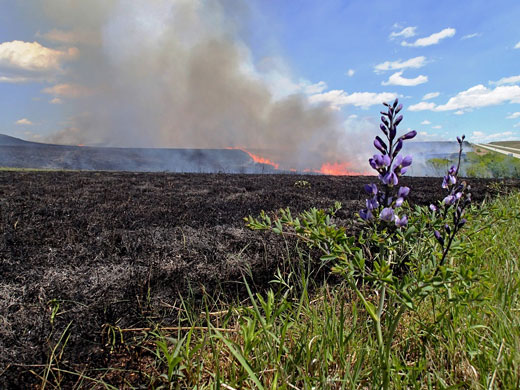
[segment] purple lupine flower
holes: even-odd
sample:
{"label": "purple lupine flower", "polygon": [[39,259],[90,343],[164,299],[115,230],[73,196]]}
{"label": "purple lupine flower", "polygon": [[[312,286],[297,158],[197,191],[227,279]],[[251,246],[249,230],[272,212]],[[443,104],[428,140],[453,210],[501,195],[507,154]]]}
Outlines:
{"label": "purple lupine flower", "polygon": [[449,168],[448,173],[448,174],[452,176],[456,174],[457,170],[455,165],[453,165]]}
{"label": "purple lupine flower", "polygon": [[394,126],[398,126],[401,121],[402,121],[403,117],[403,115],[401,115],[397,117],[394,122]]}
{"label": "purple lupine flower", "polygon": [[385,135],[388,135],[388,131],[384,124],[380,124],[380,128]]}
{"label": "purple lupine flower", "polygon": [[373,210],[379,207],[379,203],[375,197],[371,198],[366,200],[366,205],[368,210]]}
{"label": "purple lupine flower", "polygon": [[445,230],[448,235],[450,234],[451,230],[450,226],[447,224],[445,224]]}
{"label": "purple lupine flower", "polygon": [[412,159],[413,158],[409,155],[405,156],[407,157],[398,156],[394,159],[393,170],[398,176],[405,174],[408,168],[407,167],[411,165]]}
{"label": "purple lupine flower", "polygon": [[395,204],[397,208],[398,207],[402,207],[401,206],[404,201],[406,197],[409,193],[410,189],[409,187],[400,187],[399,191],[398,192],[398,197]]}
{"label": "purple lupine flower", "polygon": [[395,219],[395,225],[398,227],[402,227],[407,225],[408,221],[408,219],[406,215],[405,215],[401,218],[399,218],[396,214]]}
{"label": "purple lupine flower", "polygon": [[396,173],[394,171],[390,170],[381,178],[382,182],[390,187],[392,187],[398,184],[398,177]]}
{"label": "purple lupine flower", "polygon": [[398,197],[403,197],[403,198],[407,197],[410,191],[410,188],[405,186],[404,187],[400,187],[398,191]]}
{"label": "purple lupine flower", "polygon": [[396,115],[398,113],[402,110],[403,106],[402,104],[399,104],[397,108],[395,110]]}
{"label": "purple lupine flower", "polygon": [[458,225],[458,227],[459,229],[463,227],[467,221],[464,217],[463,219],[461,219]]}
{"label": "purple lupine flower", "polygon": [[370,184],[365,184],[364,188],[367,193],[370,194],[375,195],[379,192],[378,191],[376,184],[372,183]]}
{"label": "purple lupine flower", "polygon": [[456,176],[450,174],[443,177],[442,188],[447,189],[450,184],[452,185],[456,184]]}
{"label": "purple lupine flower", "polygon": [[413,130],[409,132],[400,137],[401,140],[407,140],[412,139],[417,135],[417,131]]}
{"label": "purple lupine flower", "polygon": [[456,199],[454,195],[448,195],[443,199],[442,203],[448,205],[453,205],[455,203]]}
{"label": "purple lupine flower", "polygon": [[387,207],[382,210],[379,217],[380,217],[380,219],[387,222],[392,222],[390,221],[394,220],[394,211],[391,207]]}
{"label": "purple lupine flower", "polygon": [[373,215],[371,211],[366,209],[362,209],[364,210],[360,210],[359,214],[362,219],[366,221],[367,220],[369,220],[373,218]]}
{"label": "purple lupine flower", "polygon": [[398,99],[397,97],[393,103],[392,108],[395,109],[398,104]]}
{"label": "purple lupine flower", "polygon": [[387,155],[374,155],[373,158],[369,159],[369,162],[373,169],[379,170],[385,167],[385,166],[389,166],[391,161],[389,156]]}
{"label": "purple lupine flower", "polygon": [[430,203],[429,209],[430,207],[430,210],[434,212],[438,211],[438,209],[435,205],[431,204]]}

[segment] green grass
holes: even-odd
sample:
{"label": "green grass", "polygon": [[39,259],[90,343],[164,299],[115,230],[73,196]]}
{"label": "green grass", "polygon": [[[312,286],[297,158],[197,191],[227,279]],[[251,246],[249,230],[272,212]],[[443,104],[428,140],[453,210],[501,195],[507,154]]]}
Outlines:
{"label": "green grass", "polygon": [[[494,152],[486,149],[486,154],[478,154],[474,152],[467,152],[463,166],[464,168],[463,175],[469,177],[492,178],[520,178],[520,159],[500,153]],[[455,164],[457,162],[446,159],[434,158],[427,161],[428,166],[433,169],[436,175],[444,175],[451,164]]]}
{"label": "green grass", "polygon": [[520,149],[520,141],[500,141],[496,142],[491,142],[490,145],[501,146],[509,147],[513,148]]}
{"label": "green grass", "polygon": [[[229,303],[206,295],[202,311],[184,300],[178,327],[162,328],[153,324],[149,330],[114,329],[113,343],[118,349],[140,356],[139,370],[121,370],[111,367],[78,375],[82,384],[112,388],[234,389],[371,389],[379,377],[377,343],[373,336],[371,320],[358,299],[345,284],[313,286],[310,278],[315,263],[302,250],[300,259],[286,259],[285,268],[274,278],[271,291],[261,295],[249,292],[249,301]],[[407,313],[398,329],[392,348],[393,354],[391,387],[397,389],[438,389],[459,388],[482,389],[520,389],[520,193],[516,192],[501,196],[469,211],[460,242],[455,245],[448,262],[462,264],[465,271],[478,275],[479,281],[460,299],[450,302],[449,288],[446,300],[427,300],[416,310]],[[58,377],[55,373],[46,370],[46,378]],[[368,290],[367,294],[374,302],[377,298]]]}

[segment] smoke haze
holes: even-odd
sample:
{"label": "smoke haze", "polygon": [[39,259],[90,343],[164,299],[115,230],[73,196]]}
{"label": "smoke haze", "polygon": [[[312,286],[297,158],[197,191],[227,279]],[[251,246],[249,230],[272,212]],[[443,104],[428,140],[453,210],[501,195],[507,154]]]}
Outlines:
{"label": "smoke haze", "polygon": [[[79,58],[69,65],[66,76],[68,86],[61,89],[70,93],[67,113],[71,119],[65,128],[54,133],[48,141],[58,143],[134,147],[211,148],[239,147],[264,151],[267,155],[277,159],[282,168],[319,169],[324,162],[350,162],[354,168],[365,164],[369,146],[357,139],[370,137],[364,124],[348,131],[338,114],[326,103],[312,104],[302,88],[280,93],[270,81],[273,77],[290,81],[292,76],[283,69],[264,60],[260,71],[246,42],[241,36],[246,31],[252,14],[244,0],[90,0],[86,2],[72,2],[65,0],[44,0],[41,11],[58,27],[47,35],[47,39],[73,44],[80,49]],[[58,92],[54,98],[66,97],[64,92]],[[377,130],[377,123],[369,127]]]}

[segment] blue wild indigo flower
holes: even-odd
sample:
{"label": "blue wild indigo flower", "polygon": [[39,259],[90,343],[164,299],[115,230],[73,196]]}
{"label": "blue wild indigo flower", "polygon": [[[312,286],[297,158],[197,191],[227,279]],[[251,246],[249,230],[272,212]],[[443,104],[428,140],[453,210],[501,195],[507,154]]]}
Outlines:
{"label": "blue wild indigo flower", "polygon": [[446,195],[443,200],[436,205],[431,203],[430,208],[433,214],[439,213],[445,221],[451,211],[453,218],[453,222],[451,226],[446,222],[442,233],[435,229],[434,236],[443,250],[443,255],[440,264],[443,265],[452,242],[456,234],[466,224],[466,219],[462,217],[465,210],[471,203],[471,198],[470,187],[463,181],[458,183],[458,175],[460,168],[463,145],[465,137],[463,134],[462,137],[457,137],[457,141],[459,145],[458,161],[457,165],[453,165],[448,169],[447,174],[443,177],[442,188],[446,190]]}
{"label": "blue wild indigo flower", "polygon": [[392,104],[382,103],[388,110],[382,112],[380,128],[386,140],[379,136],[375,137],[373,144],[380,154],[375,154],[369,161],[370,166],[378,173],[378,177],[382,185],[380,190],[375,184],[365,185],[365,192],[371,197],[366,200],[366,208],[359,211],[359,216],[365,221],[376,219],[389,223],[394,223],[397,228],[406,226],[408,219],[406,215],[399,217],[397,210],[403,203],[411,190],[407,187],[400,187],[396,190],[400,177],[405,174],[412,163],[412,157],[408,155],[404,157],[399,154],[403,147],[404,141],[412,139],[418,134],[415,130],[410,131],[396,139],[397,133],[397,127],[403,119],[403,115],[396,116],[402,110],[403,105],[398,103],[398,98]]}

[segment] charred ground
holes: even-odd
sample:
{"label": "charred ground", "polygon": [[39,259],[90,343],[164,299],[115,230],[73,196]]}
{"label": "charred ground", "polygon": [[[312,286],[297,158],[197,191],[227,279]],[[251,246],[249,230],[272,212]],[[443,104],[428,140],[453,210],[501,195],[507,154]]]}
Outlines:
{"label": "charred ground", "polygon": [[[365,195],[361,186],[374,180],[369,177],[350,177],[271,175],[180,174],[83,172],[24,172],[0,171],[0,387],[25,387],[39,379],[29,372],[48,362],[51,349],[69,324],[70,337],[62,360],[70,367],[80,369],[81,365],[109,366],[111,357],[103,331],[107,324],[128,327],[146,326],[150,322],[175,323],[175,304],[179,296],[197,297],[204,291],[219,291],[232,297],[243,292],[239,283],[249,267],[252,272],[252,284],[259,289],[265,288],[281,262],[292,255],[280,238],[248,230],[244,225],[244,217],[289,206],[293,211],[302,211],[311,207],[328,208],[337,200],[344,204],[337,221],[352,231],[356,231],[355,214],[363,205]],[[439,178],[403,178],[402,183],[412,188],[409,199],[412,204],[429,204],[443,195]],[[473,197],[476,204],[493,193],[493,181],[470,179]],[[504,186],[520,187],[519,181],[501,181]],[[310,186],[294,185],[304,179]]]}

